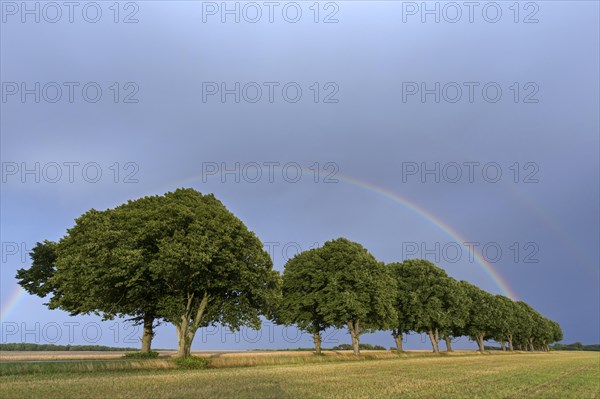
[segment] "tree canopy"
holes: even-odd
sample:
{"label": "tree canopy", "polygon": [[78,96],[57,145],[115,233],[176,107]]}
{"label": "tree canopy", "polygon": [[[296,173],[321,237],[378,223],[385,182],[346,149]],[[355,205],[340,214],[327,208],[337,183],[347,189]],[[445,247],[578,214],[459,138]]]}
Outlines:
{"label": "tree canopy", "polygon": [[282,279],[282,298],[278,307],[276,319],[278,323],[289,325],[294,324],[301,330],[312,334],[317,355],[321,353],[321,333],[332,325],[325,321],[322,309],[324,300],[323,291],[328,281],[324,268],[324,261],[319,255],[319,249],[312,249],[296,255],[286,262]]}
{"label": "tree canopy", "polygon": [[22,269],[17,272],[17,280],[28,292],[44,297],[50,293],[48,308],[65,310],[73,315],[94,313],[108,320],[118,316],[126,316],[136,323],[144,323],[144,334],[142,340],[142,349],[149,352],[153,333],[153,323],[157,317],[156,308],[162,284],[151,276],[148,269],[149,260],[157,253],[147,238],[158,232],[150,227],[157,217],[157,209],[154,205],[155,199],[147,197],[104,211],[90,210],[76,219],[75,224],[58,243],[47,241],[37,244],[31,254],[33,264],[28,270]]}
{"label": "tree canopy", "polygon": [[434,352],[439,352],[439,341],[440,333],[449,339],[455,329],[464,326],[467,310],[465,304],[466,298],[460,286],[441,269],[428,260],[412,259],[401,263],[393,263],[388,266],[391,270],[395,277],[397,285],[396,310],[398,323],[394,328],[392,334],[396,340],[397,348],[401,349],[402,334],[411,331],[428,334]]}
{"label": "tree canopy", "polygon": [[175,323],[179,333],[179,355],[184,356],[188,354],[195,332],[200,326],[218,322],[235,329],[242,325],[260,326],[259,314],[266,313],[274,306],[279,294],[279,276],[272,268],[272,262],[256,235],[251,232],[212,195],[203,195],[192,189],[180,189],[162,196],[144,197],[105,211],[90,210],[75,220],[75,224],[58,243],[47,241],[38,244],[31,253],[32,267],[18,271],[17,280],[28,292],[41,296],[51,295],[48,305],[50,309],[61,309],[76,314],[94,313],[108,319],[118,316],[127,316],[135,321],[144,323],[143,350],[149,351],[154,321],[162,319]]}
{"label": "tree canopy", "polygon": [[272,269],[272,261],[259,239],[219,201],[211,194],[203,195],[193,190],[179,190],[165,195],[166,206],[161,213],[164,235],[157,243],[159,257],[149,265],[152,275],[160,278],[167,291],[158,301],[159,313],[164,319],[175,324],[178,335],[178,356],[189,356],[192,341],[198,328],[218,323],[235,330],[243,326],[259,328],[261,324],[260,315],[272,316],[280,293],[280,278],[278,273]]}
{"label": "tree canopy", "polygon": [[360,354],[360,336],[363,332],[389,328],[394,320],[395,282],[383,263],[379,262],[361,245],[344,238],[339,238],[327,242],[317,250],[322,262],[322,269],[327,283],[319,292],[321,300],[320,312],[325,323],[340,328],[346,325],[352,338],[352,342],[355,354]]}

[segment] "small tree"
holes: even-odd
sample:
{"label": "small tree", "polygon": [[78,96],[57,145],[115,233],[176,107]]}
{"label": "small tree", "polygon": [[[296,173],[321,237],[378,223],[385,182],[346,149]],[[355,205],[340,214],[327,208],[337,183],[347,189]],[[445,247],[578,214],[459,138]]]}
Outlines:
{"label": "small tree", "polygon": [[319,255],[323,261],[323,268],[328,282],[321,291],[323,300],[320,307],[320,312],[323,316],[325,323],[339,328],[346,325],[352,338],[352,343],[355,355],[360,355],[360,335],[364,332],[390,328],[394,320],[395,282],[383,263],[378,262],[366,249],[359,244],[343,238],[326,242],[323,247],[318,250]]}
{"label": "small tree", "polygon": [[555,322],[556,321],[551,321],[551,329],[552,333],[551,338],[547,344],[547,350],[551,350],[550,349],[549,345],[560,341],[563,340],[563,333],[559,323]]}

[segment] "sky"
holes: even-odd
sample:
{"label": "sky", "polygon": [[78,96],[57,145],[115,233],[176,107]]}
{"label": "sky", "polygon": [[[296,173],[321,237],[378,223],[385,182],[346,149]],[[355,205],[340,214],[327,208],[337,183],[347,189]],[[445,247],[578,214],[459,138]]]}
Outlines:
{"label": "sky", "polygon": [[[23,342],[139,346],[140,331],[123,320],[103,321],[97,316],[74,316],[44,307],[45,300],[21,293],[14,277],[17,269],[30,266],[28,252],[39,240],[60,240],[77,216],[92,208],[107,209],[132,199],[188,187],[214,194],[261,239],[280,272],[289,256],[342,236],[361,243],[380,261],[392,262],[410,258],[428,258],[456,278],[469,281],[488,291],[525,301],[563,327],[565,342],[600,343],[599,206],[599,5],[593,1],[484,2],[472,3],[369,1],[305,2],[198,2],[192,1],[78,2],[70,8],[60,3],[1,1],[0,78],[2,83],[0,120],[2,165],[0,302],[1,342]],[[203,330],[194,342],[193,349],[240,349],[312,346],[311,337],[266,321],[262,330],[233,333],[222,327]],[[153,347],[172,348],[177,344],[174,326],[160,325]],[[390,346],[394,344],[388,331],[363,335],[362,342]],[[351,342],[345,331],[330,330],[324,340],[324,347]],[[428,348],[425,339],[415,333],[407,338],[407,348]],[[463,337],[456,347],[476,347]]]}

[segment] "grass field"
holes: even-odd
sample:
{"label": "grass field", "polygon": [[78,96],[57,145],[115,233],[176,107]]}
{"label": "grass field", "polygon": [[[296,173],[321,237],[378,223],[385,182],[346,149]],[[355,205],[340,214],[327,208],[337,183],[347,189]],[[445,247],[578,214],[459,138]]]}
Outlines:
{"label": "grass field", "polygon": [[[33,372],[13,363],[0,364],[0,397],[5,398],[213,398],[221,397],[265,398],[523,398],[600,398],[600,352],[507,353],[481,354],[462,352],[447,356],[437,356],[416,352],[399,357],[390,352],[366,353],[361,360],[344,353],[330,353],[326,356],[315,356],[291,352],[291,356],[280,353],[204,354],[212,359],[211,368],[203,370],[187,370],[173,369],[168,359],[141,361],[93,361],[76,362],[62,367],[51,363]],[[40,367],[40,362],[26,367]]]}

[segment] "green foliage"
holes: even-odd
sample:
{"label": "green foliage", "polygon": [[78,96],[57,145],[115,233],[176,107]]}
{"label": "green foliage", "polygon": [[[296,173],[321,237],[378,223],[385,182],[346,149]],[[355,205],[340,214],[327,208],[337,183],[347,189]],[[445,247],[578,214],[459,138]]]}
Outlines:
{"label": "green foliage", "polygon": [[286,263],[283,277],[282,298],[276,313],[276,321],[285,324],[296,324],[298,328],[315,335],[315,344],[319,352],[319,333],[331,326],[339,328],[348,326],[355,345],[355,350],[359,350],[358,337],[362,332],[390,327],[393,320],[394,287],[395,283],[382,263],[378,262],[365,248],[344,238],[340,238],[325,243],[322,247],[300,253]]}
{"label": "green foliage", "polygon": [[401,263],[393,263],[388,266],[395,278],[397,285],[395,311],[398,324],[394,327],[403,332],[413,331],[421,333],[434,330],[449,331],[455,326],[462,327],[468,310],[464,305],[466,301],[459,285],[447,275],[445,271],[426,260],[412,259]]}
{"label": "green foliage", "polygon": [[282,298],[276,312],[276,319],[278,323],[286,325],[296,324],[299,329],[312,334],[321,332],[331,326],[324,319],[321,309],[324,304],[323,290],[327,283],[327,276],[323,267],[324,260],[319,256],[319,249],[312,249],[298,254],[286,262],[282,279]]}
{"label": "green foliage", "polygon": [[517,301],[514,308],[517,322],[516,326],[517,326],[514,336],[514,340],[518,345],[520,349],[525,350],[529,348],[529,340],[532,335],[534,319],[533,316],[535,311],[523,301]]}
{"label": "green foliage", "polygon": [[563,340],[563,333],[559,323],[555,322],[556,321],[551,321],[552,335],[552,339],[548,342],[550,343],[557,342]]}
{"label": "green foliage", "polygon": [[563,351],[600,351],[600,344],[585,345],[580,342],[569,344],[555,344],[550,346],[550,350]]}
{"label": "green foliage", "polygon": [[484,350],[483,341],[489,339],[493,338],[493,334],[496,329],[496,325],[499,315],[499,311],[496,306],[495,297],[475,286],[464,281],[459,282],[471,300],[471,304],[469,312],[469,317],[465,325],[465,333],[478,343],[480,350]]}
{"label": "green foliage", "polygon": [[464,286],[454,279],[450,279],[448,286],[444,303],[445,303],[446,322],[440,326],[443,335],[449,337],[455,337],[463,335],[466,326],[469,319],[472,305],[472,301]]}
{"label": "green foliage", "polygon": [[158,222],[161,210],[162,199],[158,197],[144,197],[105,211],[90,210],[76,220],[75,226],[68,230],[68,234],[60,240],[58,247],[57,271],[50,281],[56,286],[60,287],[50,302],[50,308],[58,308],[69,311],[75,314],[92,312],[101,314],[106,318],[128,315],[138,322],[148,315],[156,315],[157,302],[165,288],[163,283],[149,271],[149,264],[158,257],[156,240],[163,235],[162,226]]}
{"label": "green foliage", "polygon": [[176,366],[183,369],[202,369],[206,368],[209,364],[208,360],[204,358],[193,356],[187,356],[185,357],[180,357],[172,359]]}
{"label": "green foliage", "polygon": [[42,243],[38,242],[34,247],[30,253],[30,257],[32,260],[32,266],[28,269],[21,268],[17,272],[16,277],[22,287],[29,293],[43,298],[57,289],[49,281],[55,271],[56,253],[57,243],[46,240]]}
{"label": "green foliage", "polygon": [[393,313],[395,282],[382,263],[378,262],[365,248],[344,238],[340,238],[325,243],[319,252],[323,262],[323,268],[325,283],[321,292],[323,300],[320,309],[326,322],[337,327],[343,327],[350,321],[361,321],[360,332],[379,329],[389,328],[394,320]]}
{"label": "green foliage", "polygon": [[163,197],[164,205],[156,222],[161,226],[162,237],[155,242],[158,253],[157,258],[150,261],[150,269],[152,277],[160,280],[166,291],[158,300],[158,313],[165,319],[175,324],[179,333],[180,356],[188,356],[191,343],[198,328],[219,323],[237,331],[242,325],[257,329],[261,326],[260,315],[271,316],[280,297],[281,283],[279,273],[273,270],[271,258],[256,235],[252,232],[219,201],[212,194],[204,195],[192,189],[180,189]]}
{"label": "green foliage", "polygon": [[494,298],[494,302],[497,312],[497,317],[493,324],[492,328],[490,328],[493,339],[498,342],[504,342],[510,340],[517,331],[518,327],[517,312],[516,304],[509,298],[497,294]]}
{"label": "green foliage", "polygon": [[126,358],[135,359],[153,359],[158,358],[159,354],[158,352],[154,351],[145,352],[141,352],[137,351],[139,352],[129,352],[124,354],[125,359]]}
{"label": "green foliage", "polygon": [[128,316],[137,324],[145,320],[149,331],[145,328],[145,333],[150,334],[155,317],[158,300],[164,287],[160,279],[150,274],[148,266],[150,261],[158,255],[154,241],[162,232],[155,222],[160,210],[157,197],[145,197],[105,211],[90,210],[75,220],[75,224],[57,244],[47,241],[37,245],[31,253],[32,265],[29,270],[18,270],[17,277],[20,283],[28,292],[41,296],[52,294],[48,304],[49,308],[65,310],[73,315],[94,313],[108,320],[118,316]]}
{"label": "green foliage", "polygon": [[318,249],[319,256],[322,260],[323,288],[319,290],[320,303],[319,312],[325,323],[339,328],[347,324],[352,340],[355,354],[359,354],[359,336],[364,332],[390,328],[395,322],[394,304],[395,298],[395,281],[383,263],[379,262],[361,245],[343,238],[326,242],[323,247]]}

